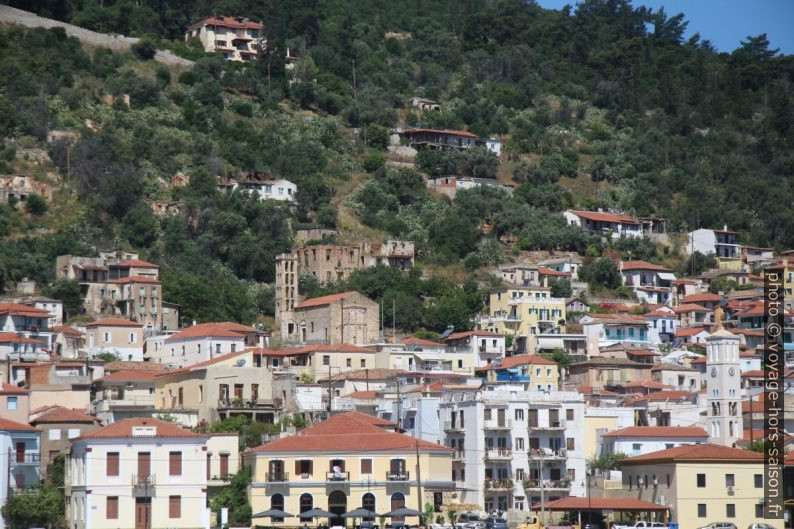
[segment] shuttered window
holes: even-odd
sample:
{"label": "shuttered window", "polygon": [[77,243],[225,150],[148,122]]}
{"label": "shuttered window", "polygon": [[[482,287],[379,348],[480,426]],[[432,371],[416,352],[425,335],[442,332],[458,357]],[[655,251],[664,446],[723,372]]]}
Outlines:
{"label": "shuttered window", "polygon": [[362,459],[361,462],[361,474],[371,474],[372,472],[372,459]]}
{"label": "shuttered window", "polygon": [[227,477],[229,474],[229,454],[220,454],[220,477],[223,478]]}
{"label": "shuttered window", "polygon": [[106,499],[106,519],[118,519],[118,496],[108,496]]}
{"label": "shuttered window", "polygon": [[206,459],[206,476],[207,480],[211,480],[211,454],[207,454]]}
{"label": "shuttered window", "polygon": [[182,475],[182,452],[178,451],[169,452],[169,475],[174,476],[178,476]]}
{"label": "shuttered window", "polygon": [[119,476],[119,452],[107,452],[106,469],[106,476]]}
{"label": "shuttered window", "polygon": [[181,518],[181,496],[169,496],[169,518]]}

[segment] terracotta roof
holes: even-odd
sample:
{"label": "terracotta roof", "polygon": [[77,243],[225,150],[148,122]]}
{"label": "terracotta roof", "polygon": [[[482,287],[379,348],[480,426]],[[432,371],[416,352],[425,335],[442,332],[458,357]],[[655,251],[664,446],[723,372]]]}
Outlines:
{"label": "terracotta roof", "polygon": [[447,130],[445,129],[441,130],[437,129],[417,128],[411,128],[404,131],[405,134],[419,133],[424,132],[436,133],[467,137],[476,138],[479,136],[468,131],[460,130]]}
{"label": "terracotta roof", "polygon": [[[397,369],[379,368],[373,369],[362,369],[333,374],[330,378],[331,381],[341,380],[360,381],[368,380],[372,381],[377,380],[389,380],[403,375],[405,372]],[[329,378],[319,379],[322,380],[329,380]]]}
{"label": "terracotta roof", "polygon": [[642,363],[631,360],[620,358],[605,357],[599,356],[595,356],[583,361],[574,363],[569,367],[588,367],[611,366],[622,366],[646,369],[650,369],[653,364],[646,363]]}
{"label": "terracotta roof", "polygon": [[503,358],[499,360],[499,365],[494,366],[492,362],[483,367],[476,369],[479,371],[492,370],[499,370],[508,369],[516,366],[525,365],[550,365],[557,366],[557,363],[544,357],[539,355],[522,354]]}
{"label": "terracotta roof", "polygon": [[79,411],[70,409],[60,406],[56,406],[37,418],[30,422],[33,424],[40,423],[86,423],[93,424],[97,422],[97,418]]}
{"label": "terracotta roof", "polygon": [[639,224],[639,222],[634,218],[627,215],[597,212],[591,211],[571,210],[572,213],[582,218],[597,222],[614,222],[628,224]]}
{"label": "terracotta roof", "polygon": [[48,318],[51,315],[45,310],[18,303],[15,303],[0,303],[0,314],[24,315],[24,316]]}
{"label": "terracotta roof", "polygon": [[568,277],[572,276],[572,272],[565,272],[559,271],[552,269],[543,267],[539,267],[537,272],[541,275],[545,275],[561,277]]}
{"label": "terracotta roof", "polygon": [[106,373],[116,371],[126,370],[139,371],[143,370],[162,371],[166,368],[164,365],[159,363],[142,361],[113,361],[105,364],[104,367]]}
{"label": "terracotta roof", "polygon": [[11,420],[0,417],[0,431],[40,431],[39,429],[26,424],[19,423]]}
{"label": "terracotta roof", "polygon": [[627,355],[632,356],[650,357],[651,356],[660,356],[660,353],[651,350],[643,349],[626,349],[625,351]]}
{"label": "terracotta roof", "polygon": [[609,432],[603,435],[603,437],[648,437],[652,438],[663,437],[700,438],[708,437],[708,433],[701,427],[649,426],[632,426]]}
{"label": "terracotta roof", "polygon": [[652,372],[665,371],[663,370],[672,371],[697,372],[697,370],[693,368],[683,366],[675,363],[669,362],[662,362],[664,363],[656,364],[651,370]]}
{"label": "terracotta roof", "polygon": [[678,337],[689,337],[694,336],[702,332],[707,332],[704,327],[686,327],[684,328],[677,328],[675,335]]}
{"label": "terracotta roof", "polygon": [[109,281],[110,283],[115,284],[141,283],[154,284],[161,284],[161,281],[155,278],[151,278],[142,276],[130,276]]}
{"label": "terracotta roof", "polygon": [[369,400],[377,398],[377,391],[365,391],[354,391],[348,394],[342,396],[342,398],[360,399],[365,400]]}
{"label": "terracotta roof", "polygon": [[12,332],[0,332],[0,343],[14,343],[34,345],[43,345],[36,340],[22,336],[23,335]]}
{"label": "terracotta roof", "polygon": [[406,345],[420,345],[432,347],[444,347],[445,344],[424,339],[419,338],[417,337],[412,336],[405,338],[402,342]]}
{"label": "terracotta roof", "polygon": [[142,381],[147,380],[154,380],[155,378],[160,372],[155,370],[119,370],[108,374],[96,380],[96,382],[105,381],[129,381],[138,380]]}
{"label": "terracotta roof", "polygon": [[254,29],[258,30],[264,28],[264,25],[260,23],[248,21],[239,22],[235,17],[225,16],[216,16],[207,18],[193,24],[187,28],[188,31],[206,25],[213,25],[239,29]]}
{"label": "terracotta roof", "polygon": [[683,398],[689,399],[693,397],[695,393],[677,390],[663,390],[659,391],[656,391],[646,395],[642,395],[636,398],[632,399],[632,402],[651,401],[665,401],[669,400],[676,401]]}
{"label": "terracotta roof", "polygon": [[434,382],[432,383],[418,386],[406,391],[406,393],[436,393],[438,394],[443,393],[446,386],[443,382]]}
{"label": "terracotta roof", "polygon": [[115,263],[112,263],[108,266],[121,267],[149,268],[158,268],[160,267],[156,264],[136,259]]}
{"label": "terracotta roof", "polygon": [[447,341],[452,341],[473,336],[504,337],[504,334],[494,332],[485,330],[474,330],[462,332],[453,333],[448,336]]}
{"label": "terracotta roof", "polygon": [[598,511],[608,510],[617,511],[663,511],[668,510],[666,506],[639,499],[629,498],[604,498],[592,497],[586,498],[569,496],[557,500],[545,503],[544,508],[548,510],[559,511],[589,510]]}
{"label": "terracotta roof", "polygon": [[76,336],[83,336],[83,333],[73,327],[66,325],[62,325],[60,326],[56,326],[52,328],[52,333],[61,333],[65,335]]}
{"label": "terracotta roof", "polygon": [[688,303],[686,304],[681,304],[674,308],[674,310],[677,314],[687,312],[711,312],[711,310],[704,307],[700,305]]}
{"label": "terracotta roof", "polygon": [[180,427],[172,423],[152,418],[146,418],[140,417],[120,420],[90,433],[85,434],[77,439],[88,439],[86,440],[103,438],[120,439],[133,438],[133,428],[143,426],[154,426],[156,429],[156,435],[152,438],[205,438],[206,435],[198,434]]}
{"label": "terracotta roof", "polygon": [[295,308],[305,308],[326,305],[340,300],[352,294],[357,293],[354,291],[343,292],[334,294],[307,299],[295,306]]}
{"label": "terracotta roof", "polygon": [[751,370],[741,373],[741,377],[744,378],[762,378],[766,375],[765,374],[764,370]]}
{"label": "terracotta roof", "polygon": [[121,318],[106,318],[91,322],[86,324],[86,327],[107,326],[115,326],[138,327],[143,327],[142,324],[133,322],[127,319]]}
{"label": "terracotta roof", "polygon": [[343,413],[334,416],[314,426],[305,429],[292,436],[281,438],[249,450],[253,452],[318,452],[323,453],[345,451],[343,452],[382,452],[386,451],[411,452],[418,446],[421,451],[446,452],[452,450],[446,447],[399,433],[387,431],[377,425],[372,419],[383,421],[374,417],[367,419],[364,414]]}
{"label": "terracotta roof", "polygon": [[5,395],[29,395],[29,390],[10,384],[3,382],[0,386],[0,394]]}
{"label": "terracotta roof", "polygon": [[194,325],[184,329],[173,335],[165,339],[165,342],[170,342],[188,339],[207,337],[220,337],[244,339],[244,336],[238,332],[231,330],[222,323],[212,322]]}
{"label": "terracotta roof", "polygon": [[699,294],[693,294],[685,296],[681,299],[683,303],[694,303],[694,304],[706,302],[715,302],[720,303],[724,297],[717,294],[709,293],[701,293]]}
{"label": "terracotta roof", "polygon": [[621,270],[651,270],[663,272],[671,272],[668,268],[641,260],[632,260],[630,261],[622,261],[620,266]]}
{"label": "terracotta roof", "polygon": [[671,283],[678,285],[678,284],[685,285],[695,285],[697,281],[689,279],[680,278],[675,280]]}
{"label": "terracotta roof", "polygon": [[178,369],[166,370],[155,374],[156,377],[163,377],[175,374],[201,370],[205,368],[250,352],[249,350],[244,350],[242,351],[232,352],[204,361]]}
{"label": "terracotta roof", "polygon": [[758,452],[712,444],[694,444],[681,446],[632,457],[627,458],[621,461],[621,465],[643,464],[660,462],[721,461],[736,463],[741,462],[752,462],[763,463],[764,455]]}
{"label": "terracotta roof", "polygon": [[729,328],[728,331],[733,334],[737,334],[741,335],[757,337],[763,337],[765,332],[761,329],[756,329],[734,328]]}
{"label": "terracotta roof", "polygon": [[669,388],[670,386],[651,380],[645,379],[647,380],[642,380],[628,383],[623,386],[629,388],[637,388],[639,387],[649,389],[662,389]]}
{"label": "terracotta roof", "polygon": [[603,396],[612,396],[616,397],[620,394],[604,389],[595,389],[589,385],[582,385],[575,387],[576,391],[584,395]]}

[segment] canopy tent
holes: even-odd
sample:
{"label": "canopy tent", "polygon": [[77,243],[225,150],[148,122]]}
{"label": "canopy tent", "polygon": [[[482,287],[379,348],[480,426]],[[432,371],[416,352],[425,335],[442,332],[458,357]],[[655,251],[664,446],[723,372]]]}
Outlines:
{"label": "canopy tent", "polygon": [[303,512],[299,514],[299,518],[336,518],[338,515],[322,509],[318,508],[314,508]]}
{"label": "canopy tent", "polygon": [[252,515],[253,518],[280,518],[293,517],[295,516],[282,510],[276,509],[271,509]]}
{"label": "canopy tent", "polygon": [[384,514],[383,516],[388,517],[394,517],[417,516],[424,516],[424,513],[417,510],[405,507],[401,507],[399,508]]}
{"label": "canopy tent", "polygon": [[381,516],[377,513],[373,511],[366,509],[362,508],[358,508],[341,515],[344,518],[377,518]]}

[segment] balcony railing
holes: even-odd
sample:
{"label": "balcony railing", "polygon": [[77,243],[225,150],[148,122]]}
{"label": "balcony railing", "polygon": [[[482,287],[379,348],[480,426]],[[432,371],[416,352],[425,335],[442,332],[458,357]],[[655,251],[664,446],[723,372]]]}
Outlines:
{"label": "balcony railing", "polygon": [[465,461],[466,457],[465,455],[465,451],[461,450],[457,450],[453,452],[453,456],[452,457],[453,461]]}
{"label": "balcony railing", "polygon": [[547,424],[531,423],[527,426],[531,430],[564,430],[566,426],[564,420],[557,420],[555,421],[549,421]]}
{"label": "balcony railing", "polygon": [[132,475],[132,485],[133,495],[137,497],[144,497],[153,496],[155,492],[155,475]]}
{"label": "balcony railing", "polygon": [[40,463],[40,454],[36,453],[17,453],[12,456],[12,464],[36,464]]}
{"label": "balcony railing", "polygon": [[566,449],[563,448],[555,450],[542,448],[540,449],[529,449],[528,454],[529,459],[536,460],[542,460],[566,459]]}
{"label": "balcony railing", "polygon": [[483,429],[488,430],[512,430],[512,419],[503,419],[501,420],[485,420],[483,424]]}
{"label": "balcony railing", "polygon": [[247,399],[219,399],[217,407],[220,409],[270,409],[280,406],[280,399],[265,400],[261,399],[253,400]]}
{"label": "balcony railing", "polygon": [[490,449],[486,450],[484,458],[487,460],[508,460],[512,459],[512,450],[507,448],[498,448],[496,449]]}
{"label": "balcony railing", "polygon": [[524,488],[532,490],[542,490],[540,489],[549,490],[567,490],[570,486],[570,480],[566,479],[562,480],[546,480],[530,479],[524,481]]}
{"label": "balcony railing", "polygon": [[386,481],[408,481],[410,478],[410,471],[398,470],[400,471],[386,471]]}
{"label": "balcony railing", "polygon": [[458,423],[452,422],[447,420],[444,424],[444,431],[451,432],[461,432],[465,431],[465,430],[464,426]]}
{"label": "balcony railing", "polygon": [[340,471],[338,472],[334,471],[326,472],[326,481],[337,482],[345,482],[349,481],[349,472],[345,471]]}
{"label": "balcony railing", "polygon": [[514,484],[512,479],[504,478],[506,479],[485,480],[485,490],[500,491],[513,490]]}
{"label": "balcony railing", "polygon": [[273,471],[267,473],[266,478],[268,483],[278,483],[285,482],[289,481],[289,474],[286,472]]}

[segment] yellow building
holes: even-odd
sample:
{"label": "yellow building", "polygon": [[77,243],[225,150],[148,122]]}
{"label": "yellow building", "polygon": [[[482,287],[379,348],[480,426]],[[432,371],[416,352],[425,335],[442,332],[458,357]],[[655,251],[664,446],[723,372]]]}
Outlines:
{"label": "yellow building", "polygon": [[620,495],[667,505],[670,509],[671,521],[678,522],[680,527],[700,527],[715,521],[733,522],[737,527],[744,528],[753,523],[765,522],[778,529],[783,529],[783,520],[763,520],[763,484],[764,462],[763,454],[755,452],[712,444],[697,444],[676,447],[626,459],[621,462],[623,486]]}
{"label": "yellow building", "polygon": [[[252,483],[248,492],[255,524],[270,523],[270,519],[257,518],[255,514],[272,509],[279,509],[295,515],[317,508],[339,515],[361,507],[383,514],[400,507],[422,510],[428,502],[440,513],[442,505],[450,502],[454,484],[451,480],[452,452],[449,448],[394,432],[395,424],[358,412],[340,414],[291,436],[278,439],[244,452],[243,464],[252,469]],[[273,519],[273,525],[323,524],[328,521],[298,518],[286,520]],[[348,525],[352,519],[336,518],[330,520],[330,525]]]}
{"label": "yellow building", "polygon": [[565,299],[552,297],[550,288],[543,286],[508,286],[492,289],[489,298],[489,314],[476,318],[476,327],[480,330],[487,330],[513,336],[515,352],[534,352],[536,343],[533,336],[555,329],[561,333],[565,332],[566,307]]}
{"label": "yellow building", "polygon": [[487,382],[525,383],[528,391],[556,391],[559,387],[559,369],[557,363],[539,355],[522,354],[503,358],[493,362],[482,368],[478,369],[478,373],[484,374]]}

